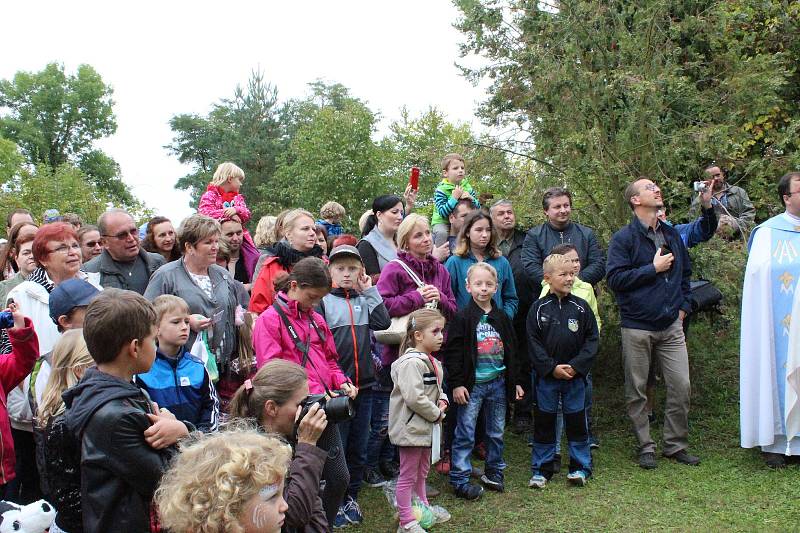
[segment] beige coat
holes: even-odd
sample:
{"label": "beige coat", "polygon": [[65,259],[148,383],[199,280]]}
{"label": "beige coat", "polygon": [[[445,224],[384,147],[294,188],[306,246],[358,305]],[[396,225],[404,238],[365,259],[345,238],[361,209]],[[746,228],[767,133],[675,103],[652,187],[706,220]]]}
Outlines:
{"label": "beige coat", "polygon": [[434,358],[410,347],[391,367],[391,376],[395,385],[390,396],[389,417],[389,437],[391,442],[398,446],[431,446],[433,427],[435,423],[441,423],[442,412],[437,405],[438,400],[448,400],[442,389],[443,370],[441,363]]}

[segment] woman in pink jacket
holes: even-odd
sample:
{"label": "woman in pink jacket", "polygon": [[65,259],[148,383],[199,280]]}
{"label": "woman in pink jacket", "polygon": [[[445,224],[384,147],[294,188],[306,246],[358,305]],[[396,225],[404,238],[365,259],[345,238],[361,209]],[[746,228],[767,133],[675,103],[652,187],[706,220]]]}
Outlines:
{"label": "woman in pink jacket", "polygon": [[[321,259],[310,257],[297,261],[290,274],[274,279],[277,295],[274,303],[259,316],[253,331],[253,341],[258,368],[271,359],[284,359],[298,364],[306,370],[310,394],[329,394],[339,389],[352,398],[357,395],[357,390],[338,366],[338,356],[332,334],[327,324],[314,308],[331,289],[331,278],[327,267]],[[328,455],[322,477],[326,482],[322,497],[323,505],[329,524],[333,524],[336,514],[343,500],[350,480],[338,427],[330,423],[316,445],[327,451]]]}

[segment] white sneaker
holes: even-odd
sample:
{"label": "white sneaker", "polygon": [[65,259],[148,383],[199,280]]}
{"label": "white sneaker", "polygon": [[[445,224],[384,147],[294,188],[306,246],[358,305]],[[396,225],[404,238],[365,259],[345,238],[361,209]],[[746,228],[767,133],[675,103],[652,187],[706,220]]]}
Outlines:
{"label": "white sneaker", "polygon": [[541,475],[533,475],[530,480],[528,484],[529,488],[534,488],[541,489],[545,487],[547,483],[547,479]]}
{"label": "white sneaker", "polygon": [[441,506],[437,505],[429,505],[428,507],[434,517],[434,524],[439,524],[447,522],[451,519],[451,515],[446,509]]}
{"label": "white sneaker", "polygon": [[397,533],[428,533],[425,529],[424,530],[416,519],[405,526],[401,525],[398,525]]}

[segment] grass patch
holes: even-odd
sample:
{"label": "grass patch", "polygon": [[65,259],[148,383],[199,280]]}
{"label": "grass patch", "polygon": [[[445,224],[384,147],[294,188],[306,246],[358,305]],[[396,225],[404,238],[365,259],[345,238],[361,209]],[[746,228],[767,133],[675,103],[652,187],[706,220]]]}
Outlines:
{"label": "grass patch", "polygon": [[[500,494],[487,491],[479,502],[467,502],[454,498],[445,478],[432,471],[427,479],[443,493],[433,501],[449,510],[453,517],[450,523],[435,527],[433,531],[502,533],[540,531],[783,531],[800,529],[800,508],[796,495],[800,489],[797,464],[778,472],[766,469],[757,451],[739,448],[738,368],[739,316],[738,289],[729,286],[728,306],[723,315],[699,317],[692,325],[689,340],[692,387],[692,407],[690,413],[690,450],[703,458],[700,467],[689,467],[658,457],[658,469],[646,472],[636,466],[635,441],[625,414],[618,329],[613,310],[606,307],[603,348],[594,369],[594,404],[595,432],[601,441],[601,448],[594,453],[595,477],[583,488],[568,487],[564,473],[556,475],[543,491],[528,489],[530,451],[526,439],[506,432],[506,493]],[[366,519],[360,530],[375,532],[395,532],[397,524],[381,490],[364,487],[359,498]],[[661,389],[657,410],[659,422],[652,428],[653,437],[660,446],[663,394]]]}

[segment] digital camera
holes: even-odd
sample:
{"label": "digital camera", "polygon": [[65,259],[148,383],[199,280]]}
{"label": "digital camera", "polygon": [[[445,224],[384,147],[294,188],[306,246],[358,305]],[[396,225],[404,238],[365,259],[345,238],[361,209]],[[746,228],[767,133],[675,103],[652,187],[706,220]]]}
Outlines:
{"label": "digital camera", "polygon": [[14,327],[14,319],[12,313],[9,311],[2,311],[0,314],[0,329],[8,329]]}
{"label": "digital camera", "polygon": [[342,391],[336,390],[337,396],[326,399],[326,394],[315,394],[307,396],[302,403],[302,409],[296,423],[297,426],[306,415],[311,407],[316,403],[320,404],[320,409],[324,411],[328,422],[335,423],[346,421],[351,419],[355,413],[355,402]]}
{"label": "digital camera", "polygon": [[704,192],[706,191],[708,187],[708,183],[704,181],[695,181],[693,184],[693,188],[695,192]]}

